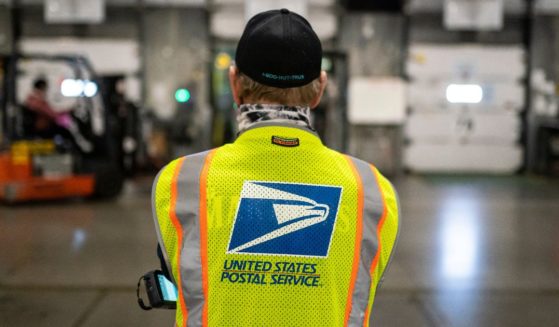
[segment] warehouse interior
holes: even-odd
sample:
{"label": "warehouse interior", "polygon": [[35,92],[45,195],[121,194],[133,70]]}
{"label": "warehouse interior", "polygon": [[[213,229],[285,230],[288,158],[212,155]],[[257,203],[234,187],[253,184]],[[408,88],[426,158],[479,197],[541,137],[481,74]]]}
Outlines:
{"label": "warehouse interior", "polygon": [[[326,146],[373,163],[396,186],[401,204],[401,229],[395,255],[376,298],[370,322],[374,326],[557,326],[559,319],[559,64],[559,0],[43,0],[0,0],[0,326],[173,326],[174,310],[140,310],[135,296],[139,276],[159,267],[151,202],[152,183],[158,171],[175,158],[214,148],[236,140],[236,110],[227,75],[234,60],[236,46],[248,18],[264,10],[287,8],[309,19],[323,45],[322,69],[330,75],[326,92],[311,120]],[[66,137],[33,134],[34,122],[23,110],[39,80],[47,84],[47,100],[63,113]]]}

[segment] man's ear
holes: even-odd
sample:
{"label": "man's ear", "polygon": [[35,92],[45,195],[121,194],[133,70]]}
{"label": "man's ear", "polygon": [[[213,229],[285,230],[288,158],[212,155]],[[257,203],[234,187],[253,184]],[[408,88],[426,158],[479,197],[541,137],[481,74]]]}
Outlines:
{"label": "man's ear", "polygon": [[243,103],[242,102],[239,93],[239,72],[237,67],[233,65],[229,67],[229,78],[230,86],[234,102],[239,106]]}
{"label": "man's ear", "polygon": [[320,90],[317,95],[311,102],[309,105],[311,109],[313,109],[317,107],[320,103],[322,97],[324,93],[327,83],[328,79],[327,74],[325,71],[321,71],[320,77],[319,78],[320,86]]}

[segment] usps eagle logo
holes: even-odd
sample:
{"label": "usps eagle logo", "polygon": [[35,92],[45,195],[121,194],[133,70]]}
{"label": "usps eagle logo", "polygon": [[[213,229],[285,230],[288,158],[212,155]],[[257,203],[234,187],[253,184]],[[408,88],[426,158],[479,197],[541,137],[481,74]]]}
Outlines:
{"label": "usps eagle logo", "polygon": [[246,181],[243,185],[228,248],[227,253],[298,256],[313,257],[327,257],[335,225],[343,187],[306,184],[301,184],[255,181]]}

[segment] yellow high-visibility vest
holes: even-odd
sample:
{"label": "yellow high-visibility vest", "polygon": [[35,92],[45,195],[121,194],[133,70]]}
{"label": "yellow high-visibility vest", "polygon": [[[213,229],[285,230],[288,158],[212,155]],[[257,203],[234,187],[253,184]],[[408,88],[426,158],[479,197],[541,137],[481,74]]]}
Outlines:
{"label": "yellow high-visibility vest", "polygon": [[256,127],[243,132],[234,143],[209,151],[176,159],[162,169],[155,181],[152,193],[155,225],[167,266],[179,293],[175,322],[180,326],[367,326],[376,290],[390,260],[399,229],[397,196],[393,187],[373,166],[325,147],[312,131],[292,125],[281,125],[273,123],[258,123]]}

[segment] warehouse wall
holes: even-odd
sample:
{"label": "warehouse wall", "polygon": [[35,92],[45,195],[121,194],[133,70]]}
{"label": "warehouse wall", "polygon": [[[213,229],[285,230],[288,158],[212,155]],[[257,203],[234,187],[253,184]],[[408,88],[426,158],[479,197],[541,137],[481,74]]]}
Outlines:
{"label": "warehouse wall", "polygon": [[209,48],[210,40],[208,28],[208,16],[206,10],[196,9],[150,9],[145,12],[144,48],[145,68],[146,105],[153,109],[158,116],[164,119],[171,119],[177,115],[177,105],[174,98],[175,90],[180,87],[187,87],[192,93],[191,106],[184,110],[189,110],[186,114],[191,124],[189,133],[195,136],[198,141],[196,146],[201,149],[210,147],[210,125],[211,109],[209,103],[209,73],[211,57]]}
{"label": "warehouse wall", "polygon": [[[191,108],[197,131],[193,131],[203,140],[209,140],[209,125],[210,110],[208,96],[208,70],[210,57],[209,52],[209,39],[207,11],[202,9],[167,7],[148,7],[143,10],[137,6],[119,7],[107,7],[105,21],[101,24],[47,24],[44,19],[43,7],[39,5],[27,5],[23,8],[21,18],[21,38],[31,39],[68,37],[82,40],[95,39],[125,40],[136,42],[140,47],[137,60],[142,63],[137,76],[142,84],[142,104],[160,118],[171,121],[176,113],[177,106],[173,95],[177,88],[188,86],[193,92]],[[11,40],[10,7],[0,5],[0,53],[11,53]],[[207,145],[199,144],[203,147],[209,147],[209,141]]]}
{"label": "warehouse wall", "polygon": [[523,34],[523,19],[519,16],[510,16],[505,18],[503,29],[498,31],[476,32],[469,32],[447,31],[443,25],[443,18],[442,14],[420,14],[411,16],[410,21],[410,42],[433,43],[441,43],[472,42],[492,44],[502,44],[521,43]]}
{"label": "warehouse wall", "polygon": [[[147,106],[153,108],[158,115],[168,119],[171,115],[174,108],[172,91],[178,84],[194,81],[199,84],[199,92],[207,95],[206,66],[209,44],[206,11],[198,9],[168,8],[147,8],[142,16],[139,10],[133,7],[108,7],[104,24],[46,24],[43,17],[43,8],[39,6],[26,6],[22,12],[21,20],[22,24],[22,38],[61,37],[96,38],[124,39],[137,41],[143,45],[140,55],[144,57],[146,101]],[[9,11],[7,7],[0,7],[0,35],[7,35],[5,40],[0,36],[0,51],[9,52],[10,37]],[[156,94],[162,85],[171,88],[167,92],[169,96],[164,99]],[[196,99],[207,104],[207,96]],[[144,19],[144,28],[142,29],[142,19]]]}
{"label": "warehouse wall", "polygon": [[8,54],[11,50],[12,37],[10,8],[4,5],[0,5],[0,54]]}
{"label": "warehouse wall", "polygon": [[22,37],[56,37],[60,36],[77,37],[114,38],[138,38],[138,14],[133,8],[111,7],[107,8],[105,20],[102,24],[47,24],[44,19],[44,11],[42,6],[26,6],[22,11],[21,19],[22,25]]}
{"label": "warehouse wall", "polygon": [[146,98],[148,105],[156,109],[160,116],[168,118],[174,114],[175,106],[173,94],[178,87],[192,87],[196,89],[195,103],[197,107],[207,107],[208,99],[208,72],[210,56],[209,47],[209,35],[207,25],[207,15],[205,10],[191,9],[150,9],[145,14],[145,27],[144,46],[146,87],[147,91]]}
{"label": "warehouse wall", "polygon": [[554,39],[552,44],[554,45],[553,52],[553,65],[555,74],[554,77],[556,81],[559,81],[559,17],[555,16],[553,17],[554,23],[552,29],[553,32],[554,30]]}
{"label": "warehouse wall", "polygon": [[[481,32],[477,33],[467,32],[450,32],[444,29],[442,22],[442,16],[434,14],[422,14],[413,16],[410,21],[410,42],[431,43],[440,43],[475,42],[495,45],[502,44],[522,44],[524,36],[524,17],[520,15],[507,17],[504,22],[504,26],[503,30],[496,32]],[[548,15],[537,15],[534,20],[532,39],[532,66],[538,68],[543,68],[548,74],[556,80],[559,75],[559,17]]]}
{"label": "warehouse wall", "polygon": [[[400,76],[405,74],[402,63],[406,56],[406,43],[404,31],[406,23],[405,19],[400,15],[372,14],[368,13],[362,14],[350,13],[341,17],[341,27],[339,36],[341,48],[349,53],[349,68],[351,76]],[[519,14],[507,16],[502,30],[495,32],[451,32],[444,29],[442,13],[422,13],[411,16],[409,22],[410,27],[409,42],[446,44],[461,43],[478,43],[495,45],[502,44],[524,44],[524,17]],[[402,142],[399,129],[392,126],[371,126],[357,125],[350,128],[349,150],[353,154],[375,163],[383,170],[390,174],[399,171],[399,146]],[[534,22],[532,66],[544,69],[550,78],[556,79],[559,74],[559,34],[559,19],[554,16],[537,15]],[[530,131],[528,136],[531,140],[534,134]]]}
{"label": "warehouse wall", "polygon": [[350,65],[349,70],[351,76],[392,76],[401,74],[401,61],[404,55],[403,42],[404,20],[403,16],[394,14],[364,14],[349,13],[341,18],[341,28],[339,36],[341,48],[349,53]]}
{"label": "warehouse wall", "polygon": [[541,15],[536,17],[534,21],[533,40],[533,54],[532,63],[535,68],[540,68],[544,69],[549,77],[557,81],[559,78],[559,17],[555,16],[545,16]]}
{"label": "warehouse wall", "polygon": [[[349,77],[402,76],[402,64],[405,54],[405,19],[402,15],[392,14],[349,13],[341,17],[341,25],[339,36],[341,50],[347,52],[349,59]],[[349,142],[348,147],[349,153],[362,159],[373,163],[384,173],[390,175],[398,174],[400,168],[401,130],[400,126],[358,125],[349,127]]]}
{"label": "warehouse wall", "polygon": [[[174,90],[181,86],[194,86],[197,95],[193,100],[197,126],[204,126],[210,117],[208,71],[210,56],[210,37],[207,11],[203,9],[149,7],[142,16],[137,7],[107,7],[105,23],[97,25],[69,24],[44,24],[42,6],[26,6],[22,18],[22,37],[56,37],[61,36],[130,39],[136,40],[142,45],[141,54],[143,61],[144,92],[145,104],[162,118],[170,119],[175,112],[176,107],[173,97]],[[406,19],[398,14],[348,13],[341,14],[336,47],[348,54],[350,76],[401,76],[405,74],[402,63],[406,55]],[[523,39],[523,17],[519,15],[506,18],[503,31],[478,33],[448,32],[442,27],[442,14],[422,13],[411,16],[409,23],[411,29],[409,35],[409,42],[453,43],[458,42],[477,42],[495,44],[521,43]],[[370,126],[359,125],[350,127],[349,152],[377,164],[380,168],[389,173],[396,172],[399,167],[400,130],[391,126]],[[552,16],[538,15],[535,20],[533,45],[534,49],[533,65],[544,69],[552,79],[559,77],[559,18]],[[9,7],[0,4],[0,53],[9,53],[11,41],[11,28]]]}
{"label": "warehouse wall", "polygon": [[[534,71],[543,70],[546,78],[558,84],[559,82],[559,16],[539,15],[534,20],[534,24],[532,34],[532,59],[531,63]],[[533,107],[527,118],[528,126],[527,141],[529,145],[527,155],[527,165],[529,170],[533,171],[539,166],[537,150],[539,146],[538,134],[540,126],[550,120],[550,117],[538,115],[536,108]],[[534,101],[534,96],[531,100]]]}

